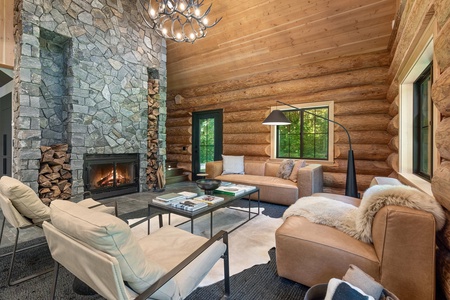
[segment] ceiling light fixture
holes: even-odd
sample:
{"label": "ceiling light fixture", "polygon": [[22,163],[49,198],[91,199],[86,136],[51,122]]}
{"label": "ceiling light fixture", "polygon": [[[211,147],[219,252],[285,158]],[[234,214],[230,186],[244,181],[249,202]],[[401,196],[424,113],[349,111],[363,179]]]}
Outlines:
{"label": "ceiling light fixture", "polygon": [[204,0],[139,0],[138,2],[141,6],[139,9],[147,25],[156,31],[162,37],[178,42],[186,42],[193,43],[198,39],[204,38],[207,33],[207,29],[216,25],[222,18],[216,19],[212,24],[208,25],[209,22],[207,16],[210,12],[212,4],[206,9],[204,13],[201,13],[200,9],[203,4]]}

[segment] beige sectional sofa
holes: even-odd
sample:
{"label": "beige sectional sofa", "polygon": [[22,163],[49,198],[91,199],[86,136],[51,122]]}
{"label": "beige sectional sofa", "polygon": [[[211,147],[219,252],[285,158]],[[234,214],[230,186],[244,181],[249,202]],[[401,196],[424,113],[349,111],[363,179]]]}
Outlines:
{"label": "beige sectional sofa", "polygon": [[[244,168],[245,174],[230,174],[222,175],[223,169],[222,161],[207,162],[206,167],[207,178],[213,178],[224,181],[248,185],[257,186],[260,190],[260,200],[262,201],[286,205],[291,205],[300,197],[312,195],[314,193],[322,192],[323,184],[323,173],[321,164],[307,164],[305,167],[298,169],[297,182],[294,182],[288,179],[284,179],[276,177],[281,161],[276,160],[260,161],[246,161],[244,163]],[[256,199],[256,194],[251,196]]]}

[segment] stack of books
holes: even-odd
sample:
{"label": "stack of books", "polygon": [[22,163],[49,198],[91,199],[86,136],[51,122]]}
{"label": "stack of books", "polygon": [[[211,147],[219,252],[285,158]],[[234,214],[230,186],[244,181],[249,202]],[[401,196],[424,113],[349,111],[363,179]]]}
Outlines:
{"label": "stack of books", "polygon": [[193,199],[189,199],[191,200],[187,200],[176,203],[170,204],[174,207],[185,210],[190,211],[194,211],[202,208],[207,206],[209,205],[205,202]]}
{"label": "stack of books", "polygon": [[218,203],[225,200],[223,199],[225,198],[216,196],[210,195],[201,195],[203,196],[195,197],[194,200],[201,201],[202,201],[208,204],[208,205],[212,205]]}
{"label": "stack of books", "polygon": [[176,193],[171,193],[167,194],[161,195],[153,199],[153,203],[163,205],[167,205],[179,202],[187,199],[186,198],[186,197],[180,194]]}
{"label": "stack of books", "polygon": [[244,193],[254,189],[256,188],[255,186],[251,186],[239,184],[234,184],[226,186],[221,186],[216,189],[215,192],[220,193],[237,196],[244,194]]}

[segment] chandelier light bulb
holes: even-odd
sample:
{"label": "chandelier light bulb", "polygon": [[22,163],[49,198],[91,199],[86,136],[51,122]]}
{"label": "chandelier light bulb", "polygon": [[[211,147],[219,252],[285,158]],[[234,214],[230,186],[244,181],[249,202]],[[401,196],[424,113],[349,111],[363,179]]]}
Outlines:
{"label": "chandelier light bulb", "polygon": [[164,38],[172,40],[176,42],[188,42],[192,43],[197,40],[206,37],[207,29],[216,25],[222,18],[218,18],[210,25],[207,16],[211,10],[212,4],[205,10],[203,14],[200,10],[200,6],[202,5],[204,0],[137,0],[139,10],[143,18],[144,22],[160,36]]}

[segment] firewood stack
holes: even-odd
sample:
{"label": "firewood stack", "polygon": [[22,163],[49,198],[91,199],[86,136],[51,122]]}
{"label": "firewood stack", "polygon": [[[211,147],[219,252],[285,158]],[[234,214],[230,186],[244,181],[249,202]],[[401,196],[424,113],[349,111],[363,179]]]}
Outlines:
{"label": "firewood stack", "polygon": [[41,154],[42,152],[40,170],[38,179],[39,189],[39,196],[44,203],[48,204],[55,199],[71,199],[72,189],[71,177],[72,178],[70,162],[70,153],[68,153],[68,144],[56,144],[58,145],[46,146],[41,146]]}
{"label": "firewood stack", "polygon": [[157,181],[158,161],[158,130],[159,102],[160,98],[159,91],[159,80],[149,78],[148,87],[148,134],[147,157],[148,162],[147,171],[147,184],[149,188],[152,188]]}

